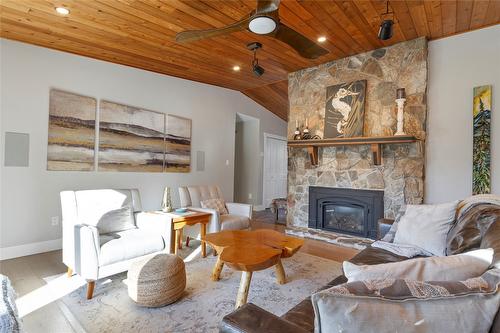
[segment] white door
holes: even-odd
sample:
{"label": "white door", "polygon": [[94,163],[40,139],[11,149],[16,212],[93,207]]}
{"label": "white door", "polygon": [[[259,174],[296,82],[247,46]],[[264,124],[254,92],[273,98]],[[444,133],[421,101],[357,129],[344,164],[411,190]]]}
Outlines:
{"label": "white door", "polygon": [[264,171],[263,202],[265,208],[269,207],[273,199],[278,198],[287,198],[287,143],[286,138],[267,134],[265,134],[264,147]]}

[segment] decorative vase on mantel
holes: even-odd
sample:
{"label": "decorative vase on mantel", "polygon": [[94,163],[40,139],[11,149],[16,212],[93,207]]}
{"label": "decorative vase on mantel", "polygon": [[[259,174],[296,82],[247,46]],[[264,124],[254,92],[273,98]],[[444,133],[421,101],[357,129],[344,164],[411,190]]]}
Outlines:
{"label": "decorative vase on mantel", "polygon": [[172,202],[171,197],[171,192],[169,187],[165,187],[162,202],[161,207],[163,212],[172,212],[173,210]]}

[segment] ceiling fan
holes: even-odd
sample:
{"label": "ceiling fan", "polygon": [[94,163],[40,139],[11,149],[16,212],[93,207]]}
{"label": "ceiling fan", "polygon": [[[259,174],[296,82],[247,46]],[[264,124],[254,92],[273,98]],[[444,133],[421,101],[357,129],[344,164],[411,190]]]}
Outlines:
{"label": "ceiling fan", "polygon": [[296,31],[280,22],[278,10],[279,10],[280,0],[257,0],[257,8],[246,17],[239,21],[224,27],[211,29],[186,31],[176,34],[176,42],[189,42],[218,36],[244,30],[248,30],[256,34],[269,36],[277,39],[287,44],[297,51],[303,58],[314,59],[328,53],[329,51],[321,47]]}

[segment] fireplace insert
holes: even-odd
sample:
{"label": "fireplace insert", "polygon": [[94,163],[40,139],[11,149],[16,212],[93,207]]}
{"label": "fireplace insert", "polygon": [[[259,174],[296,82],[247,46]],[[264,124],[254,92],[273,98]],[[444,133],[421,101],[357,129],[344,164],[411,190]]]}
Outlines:
{"label": "fireplace insert", "polygon": [[377,220],[383,217],[384,210],[383,203],[383,198],[384,192],[376,190],[365,190],[338,188],[317,187],[311,186],[309,189],[309,227],[323,230],[376,239],[377,235]]}

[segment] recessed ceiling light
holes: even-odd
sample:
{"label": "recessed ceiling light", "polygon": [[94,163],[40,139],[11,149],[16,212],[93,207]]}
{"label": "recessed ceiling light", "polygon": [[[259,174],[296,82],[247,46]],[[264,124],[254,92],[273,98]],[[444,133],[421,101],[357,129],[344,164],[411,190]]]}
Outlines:
{"label": "recessed ceiling light", "polygon": [[70,13],[69,9],[62,7],[56,7],[55,9],[58,14],[63,15],[68,15]]}
{"label": "recessed ceiling light", "polygon": [[240,66],[236,66],[238,65],[234,66],[233,67],[233,71],[240,71]]}
{"label": "recessed ceiling light", "polygon": [[326,41],[326,37],[325,36],[321,36],[317,38],[317,41],[321,43],[325,42]]}

